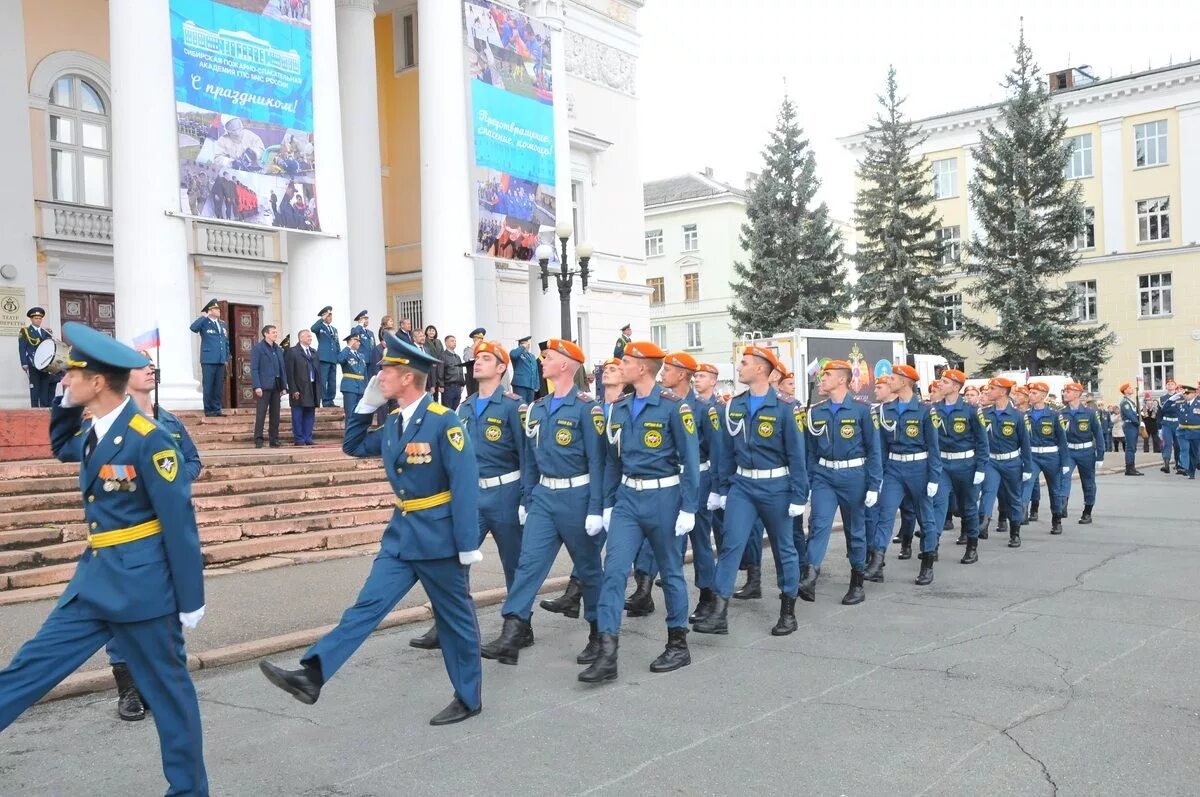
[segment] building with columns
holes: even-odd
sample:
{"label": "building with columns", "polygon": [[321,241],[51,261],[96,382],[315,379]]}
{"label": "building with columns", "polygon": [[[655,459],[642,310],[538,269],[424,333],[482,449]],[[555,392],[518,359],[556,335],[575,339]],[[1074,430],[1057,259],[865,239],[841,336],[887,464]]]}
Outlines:
{"label": "building with columns", "polygon": [[[0,0],[0,106],[14,122],[0,129],[0,147],[10,155],[0,206],[0,368],[0,407],[28,406],[28,394],[20,377],[15,336],[29,306],[42,305],[56,335],[65,320],[84,320],[127,341],[157,326],[161,339],[162,403],[173,408],[200,407],[198,343],[188,326],[208,297],[224,300],[234,349],[229,402],[250,405],[248,352],[262,325],[275,324],[294,339],[327,303],[335,308],[335,324],[345,335],[359,309],[368,309],[374,327],[384,313],[435,326],[463,342],[476,325],[510,346],[527,333],[537,340],[560,334],[560,305],[554,284],[543,294],[536,264],[476,255],[462,7],[458,0],[311,0],[311,78],[316,180],[320,187],[320,232],[241,224],[191,215],[182,208],[179,146],[168,0]],[[572,295],[573,334],[596,361],[605,357],[624,322],[648,335],[637,142],[638,0],[526,0],[520,8],[551,31],[558,224],[570,220],[569,261],[578,241],[592,245],[590,289]],[[229,5],[271,11],[281,0],[240,0]]]}

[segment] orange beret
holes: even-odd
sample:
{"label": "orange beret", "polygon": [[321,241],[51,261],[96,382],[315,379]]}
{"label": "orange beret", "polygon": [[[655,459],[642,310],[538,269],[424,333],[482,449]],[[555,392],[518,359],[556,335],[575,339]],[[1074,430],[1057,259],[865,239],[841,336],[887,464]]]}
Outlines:
{"label": "orange beret", "polygon": [[913,381],[914,383],[919,382],[919,374],[914,367],[904,364],[900,364],[893,367],[893,374],[904,377]]}
{"label": "orange beret", "polygon": [[582,349],[576,344],[570,341],[557,338],[550,338],[547,342],[546,351],[552,350],[564,356],[581,364],[585,362],[586,357]]}
{"label": "orange beret", "polygon": [[602,368],[606,368],[611,365],[620,367],[621,363],[621,360],[615,357],[611,357],[603,361]]}
{"label": "orange beret", "polygon": [[955,369],[947,369],[943,371],[942,376],[957,382],[961,385],[965,384],[967,377],[962,371]]}
{"label": "orange beret", "polygon": [[1121,384],[1119,388],[1119,393],[1124,393],[1125,391],[1134,386],[1130,383],[1126,382]]}
{"label": "orange beret", "polygon": [[929,391],[934,391],[940,388],[940,383],[938,380],[934,380],[929,383],[928,388]]}
{"label": "orange beret", "polygon": [[1080,392],[1084,392],[1084,388],[1082,384],[1075,382],[1066,383],[1063,387],[1063,390],[1075,390]]}
{"label": "orange beret", "polygon": [[766,348],[754,346],[747,346],[743,352],[743,356],[756,356],[764,360],[768,363],[772,370],[782,370],[781,364],[773,352]]}
{"label": "orange beret", "polygon": [[691,372],[695,372],[698,368],[697,362],[693,356],[685,352],[672,352],[665,357],[665,363],[678,367]]}
{"label": "orange beret", "polygon": [[510,364],[510,358],[508,353],[502,344],[496,341],[484,341],[477,344],[474,348],[474,355],[477,356],[482,353],[489,353],[505,364]]}
{"label": "orange beret", "polygon": [[626,344],[624,350],[624,356],[630,356],[645,359],[665,359],[668,355],[661,347],[650,341],[634,341]]}
{"label": "orange beret", "polygon": [[880,374],[876,379],[876,384],[885,384],[892,380],[892,375],[888,374]]}
{"label": "orange beret", "polygon": [[1017,385],[1012,388],[1011,392],[1021,395],[1028,395],[1029,391],[1027,386],[1023,385]]}
{"label": "orange beret", "polygon": [[1013,380],[1003,377],[994,377],[989,382],[987,386],[990,388],[993,387],[998,387],[1005,388],[1010,390],[1016,386],[1016,384]]}
{"label": "orange beret", "polygon": [[709,373],[715,376],[719,374],[718,368],[714,364],[708,363],[699,363],[697,369],[698,372],[704,372]]}
{"label": "orange beret", "polygon": [[853,371],[850,365],[846,360],[830,360],[824,364],[822,371],[825,372],[837,370]]}
{"label": "orange beret", "polygon": [[1049,386],[1045,382],[1035,381],[1027,384],[1026,387],[1030,390],[1036,390],[1047,393],[1050,393]]}

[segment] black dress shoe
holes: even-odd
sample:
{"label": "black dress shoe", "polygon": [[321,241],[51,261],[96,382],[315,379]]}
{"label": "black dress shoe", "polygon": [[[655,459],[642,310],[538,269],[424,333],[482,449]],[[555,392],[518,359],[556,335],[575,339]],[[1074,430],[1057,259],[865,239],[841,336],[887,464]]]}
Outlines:
{"label": "black dress shoe", "polygon": [[447,707],[430,719],[429,724],[433,726],[439,726],[457,723],[481,713],[482,706],[470,710],[459,698],[455,697]]}
{"label": "black dress shoe", "polygon": [[269,443],[269,447],[274,448],[280,448],[282,445],[280,441],[273,441]]}
{"label": "black dress shoe", "polygon": [[264,660],[259,663],[260,670],[272,684],[287,692],[300,702],[311,705],[317,702],[322,686],[322,680],[320,676],[319,667],[306,663],[301,670],[285,670]]}
{"label": "black dress shoe", "polygon": [[264,442],[262,441],[255,441],[255,445],[254,443],[256,449],[260,449],[264,447]]}
{"label": "black dress shoe", "polygon": [[424,634],[409,640],[409,645],[415,648],[427,650],[440,649],[440,643],[436,624]]}

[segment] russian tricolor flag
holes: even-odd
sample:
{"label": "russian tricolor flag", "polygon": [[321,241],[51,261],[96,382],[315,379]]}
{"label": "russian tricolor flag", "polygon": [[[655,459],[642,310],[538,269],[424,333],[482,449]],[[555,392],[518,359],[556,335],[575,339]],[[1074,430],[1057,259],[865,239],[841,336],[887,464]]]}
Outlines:
{"label": "russian tricolor flag", "polygon": [[134,337],[133,341],[133,345],[136,350],[143,353],[148,350],[160,347],[160,338],[158,327],[140,334]]}

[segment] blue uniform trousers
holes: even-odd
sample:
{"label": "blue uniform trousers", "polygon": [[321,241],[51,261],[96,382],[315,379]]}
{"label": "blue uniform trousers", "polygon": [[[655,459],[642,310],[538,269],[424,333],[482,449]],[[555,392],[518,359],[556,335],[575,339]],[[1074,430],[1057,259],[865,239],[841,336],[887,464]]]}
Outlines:
{"label": "blue uniform trousers", "polygon": [[713,587],[717,594],[727,598],[732,594],[740,562],[745,561],[746,551],[753,542],[757,545],[757,555],[749,562],[753,566],[760,566],[762,547],[762,534],[764,527],[770,540],[779,589],[786,595],[794,596],[798,591],[800,562],[795,543],[795,526],[787,511],[790,501],[790,488],[788,477],[778,477],[774,479],[754,480],[735,475],[728,491],[725,514],[725,531],[717,561]]}
{"label": "blue uniform trousers", "polygon": [[740,569],[745,569],[750,566],[761,567],[763,552],[763,541],[765,530],[765,525],[761,519],[755,517],[754,521],[747,539],[746,545],[740,563]]}
{"label": "blue uniform trousers", "polygon": [[680,510],[681,490],[679,486],[639,491],[623,485],[618,488],[616,502],[610,520],[598,611],[596,617],[600,634],[619,634],[630,569],[644,540],[650,541],[656,559],[661,567],[668,628],[686,628],[688,611],[687,585],[682,574],[682,552],[674,533],[674,527]]}
{"label": "blue uniform trousers", "polygon": [[[300,407],[292,406],[291,411],[293,436],[295,443],[311,442],[315,424],[315,407]],[[347,414],[348,419],[351,414]]]}
{"label": "blue uniform trousers", "polygon": [[1133,467],[1135,458],[1136,448],[1139,443],[1139,425],[1131,423],[1122,423],[1125,436],[1125,464],[1127,468]]}
{"label": "blue uniform trousers", "polygon": [[520,399],[526,404],[531,404],[534,400],[536,391],[534,387],[514,386],[511,389],[522,398]]}
{"label": "blue uniform trousers", "polygon": [[884,467],[884,476],[880,495],[876,507],[878,517],[874,530],[874,540],[868,540],[869,550],[886,551],[891,538],[896,515],[907,498],[917,510],[917,515],[922,531],[921,553],[929,553],[937,550],[945,515],[944,510],[936,523],[932,499],[926,495],[928,467],[926,461],[900,462],[888,459]]}
{"label": "blue uniform trousers", "polygon": [[792,538],[797,554],[797,559],[798,565],[802,565],[805,561],[807,553],[807,536],[805,532],[805,515],[802,515],[792,518],[793,530]]}
{"label": "blue uniform trousers", "polygon": [[849,561],[854,570],[865,569],[867,544],[866,533],[865,495],[866,491],[866,470],[862,466],[835,470],[819,465],[811,471],[812,485],[811,495],[812,529],[808,542],[806,563],[817,569],[821,566],[827,551],[835,513],[840,509],[847,543]]}
{"label": "blue uniform trousers", "polygon": [[1023,490],[1021,466],[1019,456],[1012,459],[1001,461],[989,460],[983,484],[980,511],[985,517],[991,517],[994,506],[998,502],[1002,513],[1019,526],[1024,516]]}
{"label": "blue uniform trousers", "polygon": [[28,371],[28,377],[30,396],[30,408],[47,408],[52,405],[57,381],[54,376],[41,371],[31,366]]}
{"label": "blue uniform trousers", "polygon": [[496,544],[504,573],[506,587],[512,587],[521,554],[522,540],[522,528],[518,520],[516,510],[521,498],[521,486],[518,481],[480,490],[479,503],[479,520],[480,546],[490,530]]}
{"label": "blue uniform trousers", "polygon": [[1036,489],[1040,474],[1044,475],[1050,500],[1051,512],[1062,516],[1065,512],[1065,492],[1061,483],[1062,475],[1059,456],[1052,454],[1036,454],[1032,454],[1032,475],[1029,481],[1034,487],[1027,487],[1031,492],[1031,500],[1035,500],[1038,493]]}
{"label": "blue uniform trousers", "polygon": [[[713,551],[712,530],[713,511],[701,508],[696,514],[694,527],[688,535],[678,538],[682,555],[685,559],[689,537],[693,550],[693,565],[695,585],[698,589],[712,588],[716,564],[716,558]],[[653,577],[658,574],[658,565],[653,553],[653,546],[646,539],[641,546],[634,566],[636,570],[646,573]],[[699,474],[700,479],[698,494],[706,499],[711,489],[711,481],[708,470]]]}
{"label": "blue uniform trousers", "polygon": [[534,600],[552,567],[561,546],[565,545],[574,564],[573,574],[579,580],[584,607],[584,617],[589,621],[596,619],[601,579],[601,542],[585,533],[590,486],[584,485],[563,490],[552,490],[539,484],[534,489],[532,500],[522,534],[518,565],[501,611],[502,616],[517,616],[526,622],[530,621]]}
{"label": "blue uniform trousers", "polygon": [[1189,478],[1195,478],[1197,467],[1200,462],[1200,432],[1189,430],[1181,430],[1178,436],[1181,457],[1180,458],[1181,467],[1187,471]]}
{"label": "blue uniform trousers", "polygon": [[348,421],[355,412],[355,408],[363,395],[359,393],[354,393],[342,392],[343,402],[343,407],[345,411],[345,417]]}
{"label": "blue uniform trousers", "polygon": [[933,500],[935,519],[946,517],[947,508],[952,500],[960,507],[962,530],[969,539],[978,539],[979,529],[979,519],[978,510],[980,487],[973,483],[976,468],[974,457],[960,460],[943,460],[939,490]]}
{"label": "blue uniform trousers", "polygon": [[0,674],[0,730],[8,727],[16,718],[86,661],[111,638],[117,641],[126,657],[128,667],[148,705],[153,707],[152,715],[158,732],[163,771],[170,786],[168,795],[208,795],[208,784],[203,760],[201,720],[195,689],[188,673],[181,625],[175,614],[135,623],[114,623],[87,616],[75,600],[53,609],[35,636],[20,648],[10,664]]}
{"label": "blue uniform trousers", "polygon": [[[601,531],[598,535],[589,538],[596,547],[596,551],[600,561],[603,561],[603,552],[606,544],[607,536],[607,532]],[[579,565],[572,560],[572,570],[570,576],[578,581],[579,579]]]}
{"label": "blue uniform trousers", "polygon": [[321,390],[321,405],[327,407],[334,406],[334,400],[338,384],[337,373],[339,365],[335,362],[319,362],[319,378],[317,387]]}
{"label": "blue uniform trousers", "polygon": [[469,568],[460,564],[457,557],[427,560],[404,560],[382,551],[377,556],[354,605],[345,611],[336,627],[305,652],[301,663],[319,662],[324,681],[328,682],[394,607],[419,580],[431,602],[446,670],[458,698],[471,710],[481,707],[482,671],[480,653],[480,636],[473,602],[469,593]]}
{"label": "blue uniform trousers", "polygon": [[1079,470],[1085,505],[1094,506],[1097,494],[1096,485],[1096,460],[1094,448],[1076,450],[1068,450],[1067,460],[1070,471],[1065,475],[1061,477],[1064,508],[1072,488],[1072,477],[1075,470]]}
{"label": "blue uniform trousers", "polygon": [[206,415],[212,415],[221,411],[222,407],[226,368],[225,364],[218,364],[202,363],[203,409]]}
{"label": "blue uniform trousers", "polygon": [[1164,464],[1169,465],[1174,453],[1174,459],[1177,466],[1179,465],[1179,458],[1181,446],[1178,441],[1178,422],[1163,422],[1161,426],[1162,436],[1162,457]]}

